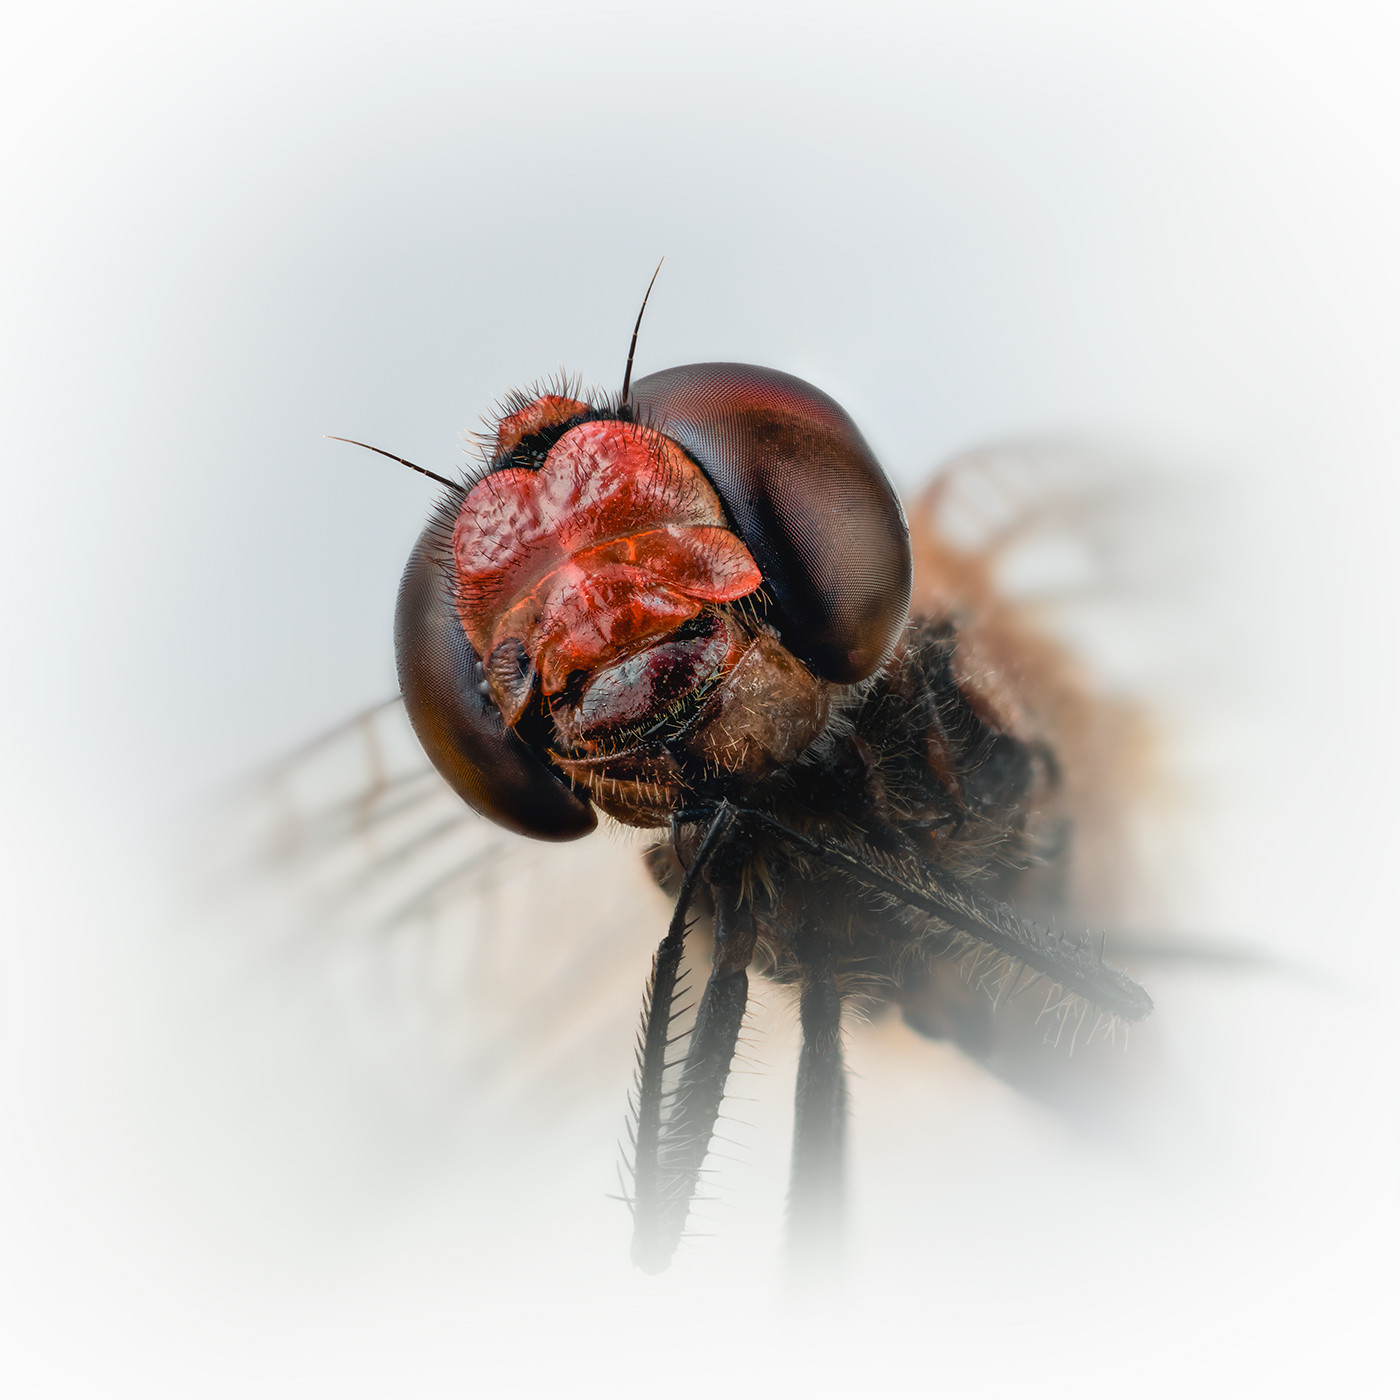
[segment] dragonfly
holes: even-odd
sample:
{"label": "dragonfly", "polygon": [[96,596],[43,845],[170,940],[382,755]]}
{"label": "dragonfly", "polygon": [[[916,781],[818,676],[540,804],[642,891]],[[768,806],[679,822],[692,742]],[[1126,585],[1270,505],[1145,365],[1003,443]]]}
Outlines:
{"label": "dragonfly", "polygon": [[461,917],[542,842],[561,854],[597,843],[599,827],[637,837],[633,867],[653,895],[604,909],[587,892],[517,926],[477,916],[491,948],[472,970],[471,1041],[481,1065],[514,1064],[505,1099],[579,1051],[568,1030],[587,1007],[595,1023],[622,1026],[619,927],[656,917],[662,891],[673,906],[645,983],[621,1195],[633,1214],[632,1261],[649,1274],[670,1266],[717,1159],[718,1127],[755,990],[792,998],[801,1028],[787,1214],[788,1253],[799,1267],[839,1260],[847,1186],[847,1038],[864,1023],[894,1016],[1072,1116],[1096,1113],[1128,1064],[1119,1033],[1152,1012],[1150,995],[1113,962],[1192,956],[1178,945],[1105,934],[1131,880],[1127,834],[1141,805],[1146,725],[1138,708],[1102,696],[1033,606],[1005,586],[1006,564],[1072,520],[1078,531],[1106,495],[1042,450],[973,452],[947,466],[905,507],[849,415],[827,394],[788,373],[744,364],[690,364],[631,382],[636,328],[620,393],[587,392],[565,378],[507,398],[483,438],[482,461],[455,481],[405,461],[443,490],[402,576],[395,633],[401,694],[277,764],[265,776],[284,811],[283,853],[321,862],[322,887],[384,928]]}
{"label": "dragonfly", "polygon": [[[553,844],[585,839],[603,825],[645,833],[645,866],[675,901],[645,984],[622,1194],[633,1214],[632,1261],[649,1274],[667,1268],[681,1243],[711,1155],[755,976],[794,996],[801,1028],[788,1206],[788,1247],[795,1262],[837,1258],[842,1231],[849,1090],[842,1042],[853,1015],[896,1014],[921,1035],[950,1041],[1011,1080],[1053,1099],[1071,1080],[1044,1051],[1105,1043],[1152,1011],[1152,1001],[1083,922],[1112,875],[1141,737],[1135,714],[1098,697],[1071,656],[999,589],[997,565],[1045,512],[1014,507],[976,540],[958,540],[957,517],[997,473],[976,455],[941,473],[907,512],[852,418],[822,390],[780,370],[730,363],[686,365],[631,381],[636,328],[620,393],[587,392],[566,379],[510,396],[489,428],[480,465],[456,481],[405,462],[443,488],[403,575],[394,636],[404,710],[425,759],[391,780],[378,770],[361,799],[335,809],[339,820],[399,821],[433,802],[444,815],[382,851],[374,868],[408,870],[448,834],[470,826],[475,849],[405,893],[388,922],[410,918],[491,869],[508,834]],[[711,963],[697,1000],[687,987],[686,944]],[[607,958],[581,953],[573,969],[582,990]],[[351,726],[373,736],[386,712],[376,711]]]}

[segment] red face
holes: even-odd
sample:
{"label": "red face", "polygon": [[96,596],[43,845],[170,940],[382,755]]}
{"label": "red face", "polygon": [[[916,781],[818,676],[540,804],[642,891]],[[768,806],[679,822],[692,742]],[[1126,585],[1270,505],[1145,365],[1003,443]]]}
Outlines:
{"label": "red face", "polygon": [[[764,579],[748,548],[728,527],[721,501],[701,470],[675,442],[649,428],[623,420],[591,420],[566,429],[535,469],[507,465],[481,479],[462,503],[452,534],[456,605],[461,624],[482,662],[491,694],[507,726],[516,726],[539,695],[554,724],[554,761],[619,819],[650,825],[664,815],[644,787],[665,789],[667,803],[679,793],[684,763],[674,749],[638,742],[645,731],[685,728],[702,696],[716,697],[686,747],[702,765],[713,758],[710,730],[732,728],[739,696],[727,693],[723,682],[737,674],[759,683],[768,701],[793,700],[808,714],[791,716],[805,742],[825,713],[820,684],[769,636],[725,607],[756,592]],[[498,433],[498,452],[589,411],[577,401],[546,395],[504,420]],[[732,757],[756,774],[786,756],[791,742],[770,742],[762,752],[726,733]]]}
{"label": "red face", "polygon": [[[748,549],[726,526],[721,502],[697,466],[673,442],[642,427],[619,421],[592,421],[572,428],[558,440],[537,472],[510,466],[481,480],[464,501],[453,532],[457,607],[464,629],[485,664],[493,693],[508,724],[518,720],[538,681],[547,697],[557,696],[574,675],[591,673],[658,643],[710,605],[732,602],[758,590],[763,578]],[[697,639],[681,646],[700,655],[708,644]]]}

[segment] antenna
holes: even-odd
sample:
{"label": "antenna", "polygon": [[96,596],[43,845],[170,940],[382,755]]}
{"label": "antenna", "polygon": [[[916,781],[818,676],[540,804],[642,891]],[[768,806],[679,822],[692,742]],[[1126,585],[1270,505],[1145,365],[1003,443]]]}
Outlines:
{"label": "antenna", "polygon": [[659,262],[647,289],[632,335],[626,365],[620,404],[624,407],[628,404],[633,363],[639,330],[650,292],[664,260],[664,256]]}
{"label": "antenna", "polygon": [[466,488],[422,467],[386,451],[358,441],[330,435],[326,435],[329,440],[335,440],[358,446],[387,457],[424,475],[464,497],[468,494]]}

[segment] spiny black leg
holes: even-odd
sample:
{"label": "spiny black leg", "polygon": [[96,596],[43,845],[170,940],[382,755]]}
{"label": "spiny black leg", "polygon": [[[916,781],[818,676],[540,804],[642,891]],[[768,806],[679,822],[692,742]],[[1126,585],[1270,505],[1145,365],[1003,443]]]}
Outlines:
{"label": "spiny black leg", "polygon": [[844,1206],[844,1162],[847,1098],[840,1028],[841,997],[834,975],[834,963],[829,936],[824,930],[803,938],[798,945],[804,964],[800,1012],[803,1040],[798,1069],[792,1167],[788,1208],[788,1248],[790,1264],[804,1268],[835,1264],[840,1249]]}
{"label": "spiny black leg", "polygon": [[675,1172],[661,1163],[663,1087],[677,979],[684,946],[687,912],[700,876],[733,818],[732,808],[725,806],[716,814],[682,882],[668,930],[657,951],[644,1002],[642,1031],[640,1039],[634,1140],[633,1261],[646,1272],[658,1272],[668,1264],[676,1242],[666,1243],[670,1233],[669,1223],[675,1213]]}
{"label": "spiny black leg", "polygon": [[662,1212],[655,1240],[654,1267],[664,1267],[679,1243],[715,1128],[748,999],[748,968],[757,935],[751,909],[740,904],[737,883],[716,886],[715,952],[712,972],[699,1006],[679,1084],[660,1129],[658,1164]]}
{"label": "spiny black leg", "polygon": [[890,895],[904,904],[927,913],[1014,960],[1098,1008],[1129,1021],[1139,1021],[1152,1011],[1152,999],[1129,976],[1105,963],[1089,941],[1037,926],[931,862],[898,860],[862,844],[858,853],[833,843],[821,843],[790,828],[760,810],[738,809],[738,817],[750,826],[770,829],[817,860],[837,875],[871,891]]}

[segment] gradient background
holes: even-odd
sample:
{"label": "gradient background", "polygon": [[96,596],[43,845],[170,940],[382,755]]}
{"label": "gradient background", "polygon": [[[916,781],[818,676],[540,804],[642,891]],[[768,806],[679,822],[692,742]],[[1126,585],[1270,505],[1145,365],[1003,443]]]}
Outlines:
{"label": "gradient background", "polygon": [[[792,6],[711,5],[61,5],[7,21],[3,38],[3,313],[4,907],[3,1372],[11,1395],[759,1394],[784,1389],[1020,1394],[1099,1388],[1222,1394],[1365,1385],[1393,1319],[1394,726],[1400,113],[1396,37],[1382,5],[1016,3]],[[1185,857],[1202,924],[1330,971],[1329,991],[1271,980],[1197,993],[1182,1050],[1217,1133],[1170,1185],[1024,1125],[1008,1097],[966,1112],[974,1146],[917,1187],[957,1205],[864,1261],[861,1287],[805,1330],[741,1253],[651,1282],[626,1269],[618,1217],[510,1199],[511,1156],[424,1130],[443,1100],[403,1107],[400,1079],[374,1077],[300,990],[193,1050],[237,958],[186,957],[193,934],[171,910],[170,834],[209,790],[393,689],[389,628],[397,578],[428,498],[406,474],[321,436],[363,438],[441,471],[493,399],[560,366],[614,387],[641,290],[663,253],[637,372],[708,358],[768,363],[810,378],[845,404],[899,483],[914,485],[943,457],[981,442],[1070,433],[1121,444],[1200,493],[1203,535],[1229,516],[1208,670],[1175,681],[1217,711],[1180,745],[1187,783],[1210,795]],[[592,1209],[609,1183],[562,1156],[557,1171]],[[499,1211],[536,1224],[482,1235],[480,1218]]]}

